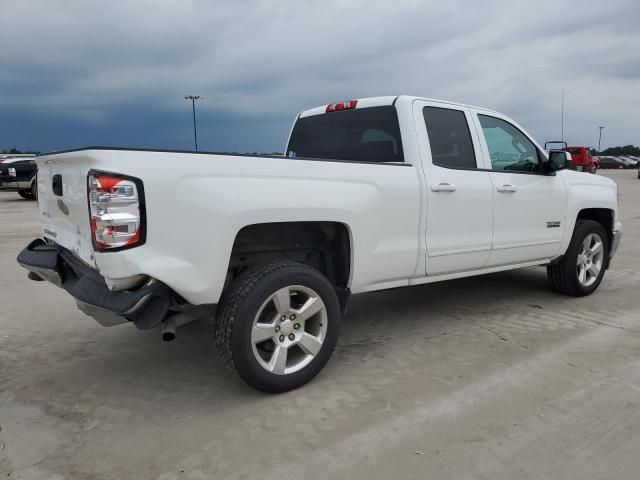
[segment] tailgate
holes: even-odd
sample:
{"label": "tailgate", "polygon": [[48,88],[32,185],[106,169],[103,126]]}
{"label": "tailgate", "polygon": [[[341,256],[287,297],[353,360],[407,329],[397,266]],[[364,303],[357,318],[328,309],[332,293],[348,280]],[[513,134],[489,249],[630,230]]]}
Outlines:
{"label": "tailgate", "polygon": [[43,237],[51,240],[72,252],[83,261],[94,266],[87,194],[87,176],[90,169],[91,159],[83,151],[42,156],[37,158],[38,170],[38,206],[42,228]]}

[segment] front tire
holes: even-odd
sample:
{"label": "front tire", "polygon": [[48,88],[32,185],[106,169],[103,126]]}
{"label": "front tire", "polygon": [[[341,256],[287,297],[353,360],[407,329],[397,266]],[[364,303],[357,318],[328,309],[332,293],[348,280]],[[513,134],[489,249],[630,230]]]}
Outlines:
{"label": "front tire", "polygon": [[338,338],[341,316],[339,301],[333,286],[324,275],[312,267],[294,262],[285,261],[253,266],[242,272],[223,296],[217,313],[215,333],[216,345],[223,361],[249,385],[261,391],[272,393],[284,392],[302,386],[317,375],[330,358]]}
{"label": "front tire", "polygon": [[609,246],[608,236],[600,223],[590,220],[577,220],[572,238],[566,253],[561,262],[547,267],[547,274],[552,287],[556,291],[563,294],[577,297],[589,295],[597,289],[601,282],[606,269]]}

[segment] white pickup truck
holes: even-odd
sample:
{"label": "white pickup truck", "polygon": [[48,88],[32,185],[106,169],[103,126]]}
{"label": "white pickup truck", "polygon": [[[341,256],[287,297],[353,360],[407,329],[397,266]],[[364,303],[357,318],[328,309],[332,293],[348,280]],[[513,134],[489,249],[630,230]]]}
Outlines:
{"label": "white pickup truck", "polygon": [[609,179],[565,169],[566,152],[546,153],[522,127],[496,111],[422,98],[402,96],[351,100],[304,111],[296,117],[284,156],[259,156],[94,147],[39,156],[37,180],[42,236],[23,249],[18,258],[33,280],[49,280],[72,294],[80,308],[104,325],[131,322],[141,329],[160,327],[166,340],[174,337],[176,327],[192,319],[215,316],[215,342],[223,360],[251,386],[270,393],[288,390],[306,383],[323,368],[336,344],[341,320],[351,294],[408,286],[544,264],[554,291],[578,297],[592,293],[599,285],[621,238],[621,226],[617,219],[617,186]]}

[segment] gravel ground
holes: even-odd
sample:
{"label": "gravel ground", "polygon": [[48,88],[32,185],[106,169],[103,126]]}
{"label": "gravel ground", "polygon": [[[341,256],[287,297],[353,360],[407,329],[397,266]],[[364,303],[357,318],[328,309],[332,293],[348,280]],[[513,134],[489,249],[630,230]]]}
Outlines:
{"label": "gravel ground", "polygon": [[575,300],[548,291],[544,269],[533,268],[481,277],[356,296],[345,319],[341,339],[332,360],[316,380],[301,389],[281,395],[259,394],[225,371],[214,349],[211,328],[205,321],[181,328],[175,343],[161,343],[159,332],[138,332],[131,324],[105,329],[76,309],[72,298],[51,285],[29,281],[14,259],[19,250],[38,234],[36,205],[7,192],[0,195],[0,475],[24,479],[196,479],[229,478],[294,479],[349,478],[384,479],[632,479],[640,473],[640,244],[640,184],[635,171],[605,172],[619,183],[624,237],[619,251],[599,290],[592,296]]}

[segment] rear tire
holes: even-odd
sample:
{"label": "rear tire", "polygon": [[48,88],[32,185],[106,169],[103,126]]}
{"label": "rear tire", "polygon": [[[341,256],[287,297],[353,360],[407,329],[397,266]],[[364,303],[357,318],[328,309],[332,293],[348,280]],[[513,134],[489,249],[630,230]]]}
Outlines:
{"label": "rear tire", "polygon": [[221,300],[216,320],[215,337],[218,352],[227,365],[249,385],[263,392],[276,393],[291,390],[303,385],[315,377],[329,360],[338,338],[341,316],[340,305],[334,287],[322,273],[307,265],[287,261],[252,266],[238,276]]}
{"label": "rear tire", "polygon": [[553,290],[561,294],[578,297],[588,295],[594,292],[600,284],[604,275],[608,261],[609,245],[607,234],[600,223],[590,220],[577,220],[572,238],[566,253],[561,262],[547,267],[547,275]]}
{"label": "rear tire", "polygon": [[37,183],[34,181],[31,186],[31,195],[32,199],[37,201],[38,197]]}
{"label": "rear tire", "polygon": [[34,199],[30,190],[19,190],[18,192],[19,196],[23,198],[23,199],[32,200]]}

